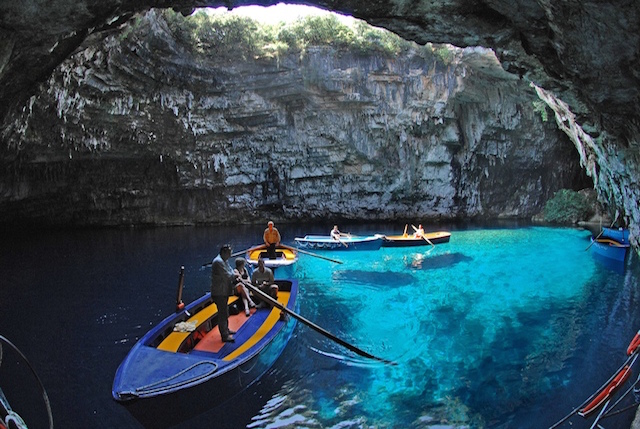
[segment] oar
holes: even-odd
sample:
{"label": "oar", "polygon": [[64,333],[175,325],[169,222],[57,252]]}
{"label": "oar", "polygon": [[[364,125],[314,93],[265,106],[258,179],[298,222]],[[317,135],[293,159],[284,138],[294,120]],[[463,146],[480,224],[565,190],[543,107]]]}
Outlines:
{"label": "oar", "polygon": [[[235,257],[246,253],[250,251],[262,248],[266,248],[266,245],[259,245],[257,246],[251,247],[247,249],[240,251],[234,253],[229,256],[231,257]],[[208,262],[203,264],[202,264],[201,268],[205,267],[213,265],[212,264],[212,262]]]}
{"label": "oar", "polygon": [[403,236],[407,236],[407,232],[408,224],[405,224],[404,233],[403,231]]}
{"label": "oar", "polygon": [[599,428],[601,427],[598,423],[610,402],[611,401],[609,398],[598,415],[590,428],[590,429],[594,429],[597,426]]}
{"label": "oar", "polygon": [[337,260],[333,259],[316,254],[297,248],[292,247],[282,244],[281,245],[282,247],[304,254],[330,261],[336,263],[341,264],[344,262]]}
{"label": "oar", "polygon": [[585,251],[589,249],[600,237],[604,232],[604,230],[603,230],[594,238],[589,245],[585,250]]}
{"label": "oar", "polygon": [[176,304],[176,312],[178,312],[185,308],[185,304],[182,300],[182,296],[184,284],[184,266],[181,266],[179,276],[179,281],[177,293]]}
{"label": "oar", "polygon": [[[425,241],[426,239],[427,243],[434,247],[436,246],[423,234],[421,234],[421,236]],[[411,225],[413,229],[417,232],[418,230],[419,229],[414,226],[415,225]]]}
{"label": "oar", "polygon": [[251,251],[259,249],[263,249],[267,247],[267,246],[263,244],[264,245],[259,245],[240,251],[234,253],[229,256],[231,257],[235,257],[246,253]]}
{"label": "oar", "polygon": [[[593,244],[593,243],[597,241],[597,240],[604,232],[604,230],[601,225],[601,231],[598,235],[589,245],[585,250],[585,251],[589,249]],[[616,216],[614,220],[612,222],[609,228],[613,227],[613,226],[617,219],[619,214],[617,210],[616,212]]]}
{"label": "oar", "polygon": [[263,299],[269,302],[280,310],[285,312],[303,323],[319,333],[343,346],[361,356],[383,362],[387,364],[396,365],[398,363],[377,357],[335,336],[321,327],[317,325],[300,315],[286,307],[276,300],[253,285],[246,284],[253,292],[258,294]]}

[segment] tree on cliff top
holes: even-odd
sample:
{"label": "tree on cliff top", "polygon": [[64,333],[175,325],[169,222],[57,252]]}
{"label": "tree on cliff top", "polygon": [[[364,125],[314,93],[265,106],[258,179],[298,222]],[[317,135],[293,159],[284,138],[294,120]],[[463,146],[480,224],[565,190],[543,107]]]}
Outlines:
{"label": "tree on cliff top", "polygon": [[282,22],[274,25],[260,23],[253,19],[232,14],[208,14],[202,11],[186,17],[169,9],[163,11],[163,15],[177,40],[192,48],[196,53],[221,57],[266,58],[278,57],[288,53],[303,52],[310,46],[331,46],[337,49],[343,49],[363,53],[376,53],[391,57],[417,46],[388,31],[371,26],[361,20],[352,25],[346,25],[333,15],[319,16],[308,16],[289,23]]}

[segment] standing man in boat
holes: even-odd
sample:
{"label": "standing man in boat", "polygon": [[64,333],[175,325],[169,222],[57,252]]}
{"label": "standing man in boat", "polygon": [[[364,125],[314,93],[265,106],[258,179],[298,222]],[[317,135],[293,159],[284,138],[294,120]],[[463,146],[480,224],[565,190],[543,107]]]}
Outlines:
{"label": "standing man in boat", "polygon": [[229,330],[228,323],[229,314],[228,297],[233,294],[233,286],[239,281],[228,262],[232,252],[232,248],[230,244],[226,244],[221,247],[219,254],[212,260],[211,289],[211,297],[218,310],[218,325],[221,336],[223,342],[235,342],[233,335],[237,332]]}
{"label": "standing man in boat", "polygon": [[274,221],[269,221],[267,227],[264,232],[263,237],[269,259],[276,259],[276,247],[280,245],[281,237],[278,229],[274,227]]}

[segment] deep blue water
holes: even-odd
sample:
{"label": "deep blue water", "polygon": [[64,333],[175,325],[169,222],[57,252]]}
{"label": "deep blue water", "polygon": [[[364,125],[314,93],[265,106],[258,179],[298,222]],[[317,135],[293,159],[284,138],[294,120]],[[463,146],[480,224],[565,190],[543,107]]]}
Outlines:
{"label": "deep blue water", "polygon": [[[453,233],[450,243],[416,248],[388,248],[366,252],[325,252],[321,254],[343,261],[342,265],[303,255],[294,271],[301,284],[300,314],[349,342],[399,365],[387,366],[356,356],[300,323],[282,356],[263,380],[222,406],[178,426],[182,428],[302,427],[319,428],[426,428],[431,427],[546,428],[571,411],[605,381],[625,359],[626,346],[640,326],[639,264],[634,253],[622,272],[609,269],[586,252],[590,232],[578,229],[525,226],[473,227],[425,225],[427,230],[447,229]],[[114,371],[137,339],[174,309],[179,268],[185,266],[185,303],[209,290],[209,273],[200,266],[212,259],[222,243],[231,242],[238,251],[260,242],[262,225],[232,228],[206,227],[42,232],[5,235],[0,248],[0,332],[20,348],[41,377],[51,401],[55,428],[138,428],[142,427],[110,394]],[[13,406],[33,428],[47,427],[42,401],[25,366],[5,347],[0,372],[0,385]],[[342,230],[357,233],[399,233],[405,225],[340,225]],[[285,243],[293,244],[293,237],[330,230],[302,225],[279,225]],[[607,429],[629,427],[633,411],[601,422]],[[563,427],[588,428],[592,422],[575,416]]]}

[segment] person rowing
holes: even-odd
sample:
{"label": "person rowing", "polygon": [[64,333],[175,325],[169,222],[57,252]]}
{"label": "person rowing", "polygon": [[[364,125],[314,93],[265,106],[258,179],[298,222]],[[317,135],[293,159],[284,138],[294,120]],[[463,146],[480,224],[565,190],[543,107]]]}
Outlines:
{"label": "person rowing", "polygon": [[278,229],[274,227],[274,222],[269,220],[268,225],[263,234],[264,241],[267,251],[267,257],[270,259],[276,259],[276,247],[280,245],[281,237]]}
{"label": "person rowing", "polygon": [[346,247],[348,247],[346,243],[344,243],[340,238],[347,235],[342,233],[339,230],[337,225],[334,225],[334,226],[330,233],[330,237],[334,240],[338,241],[339,242]]}

